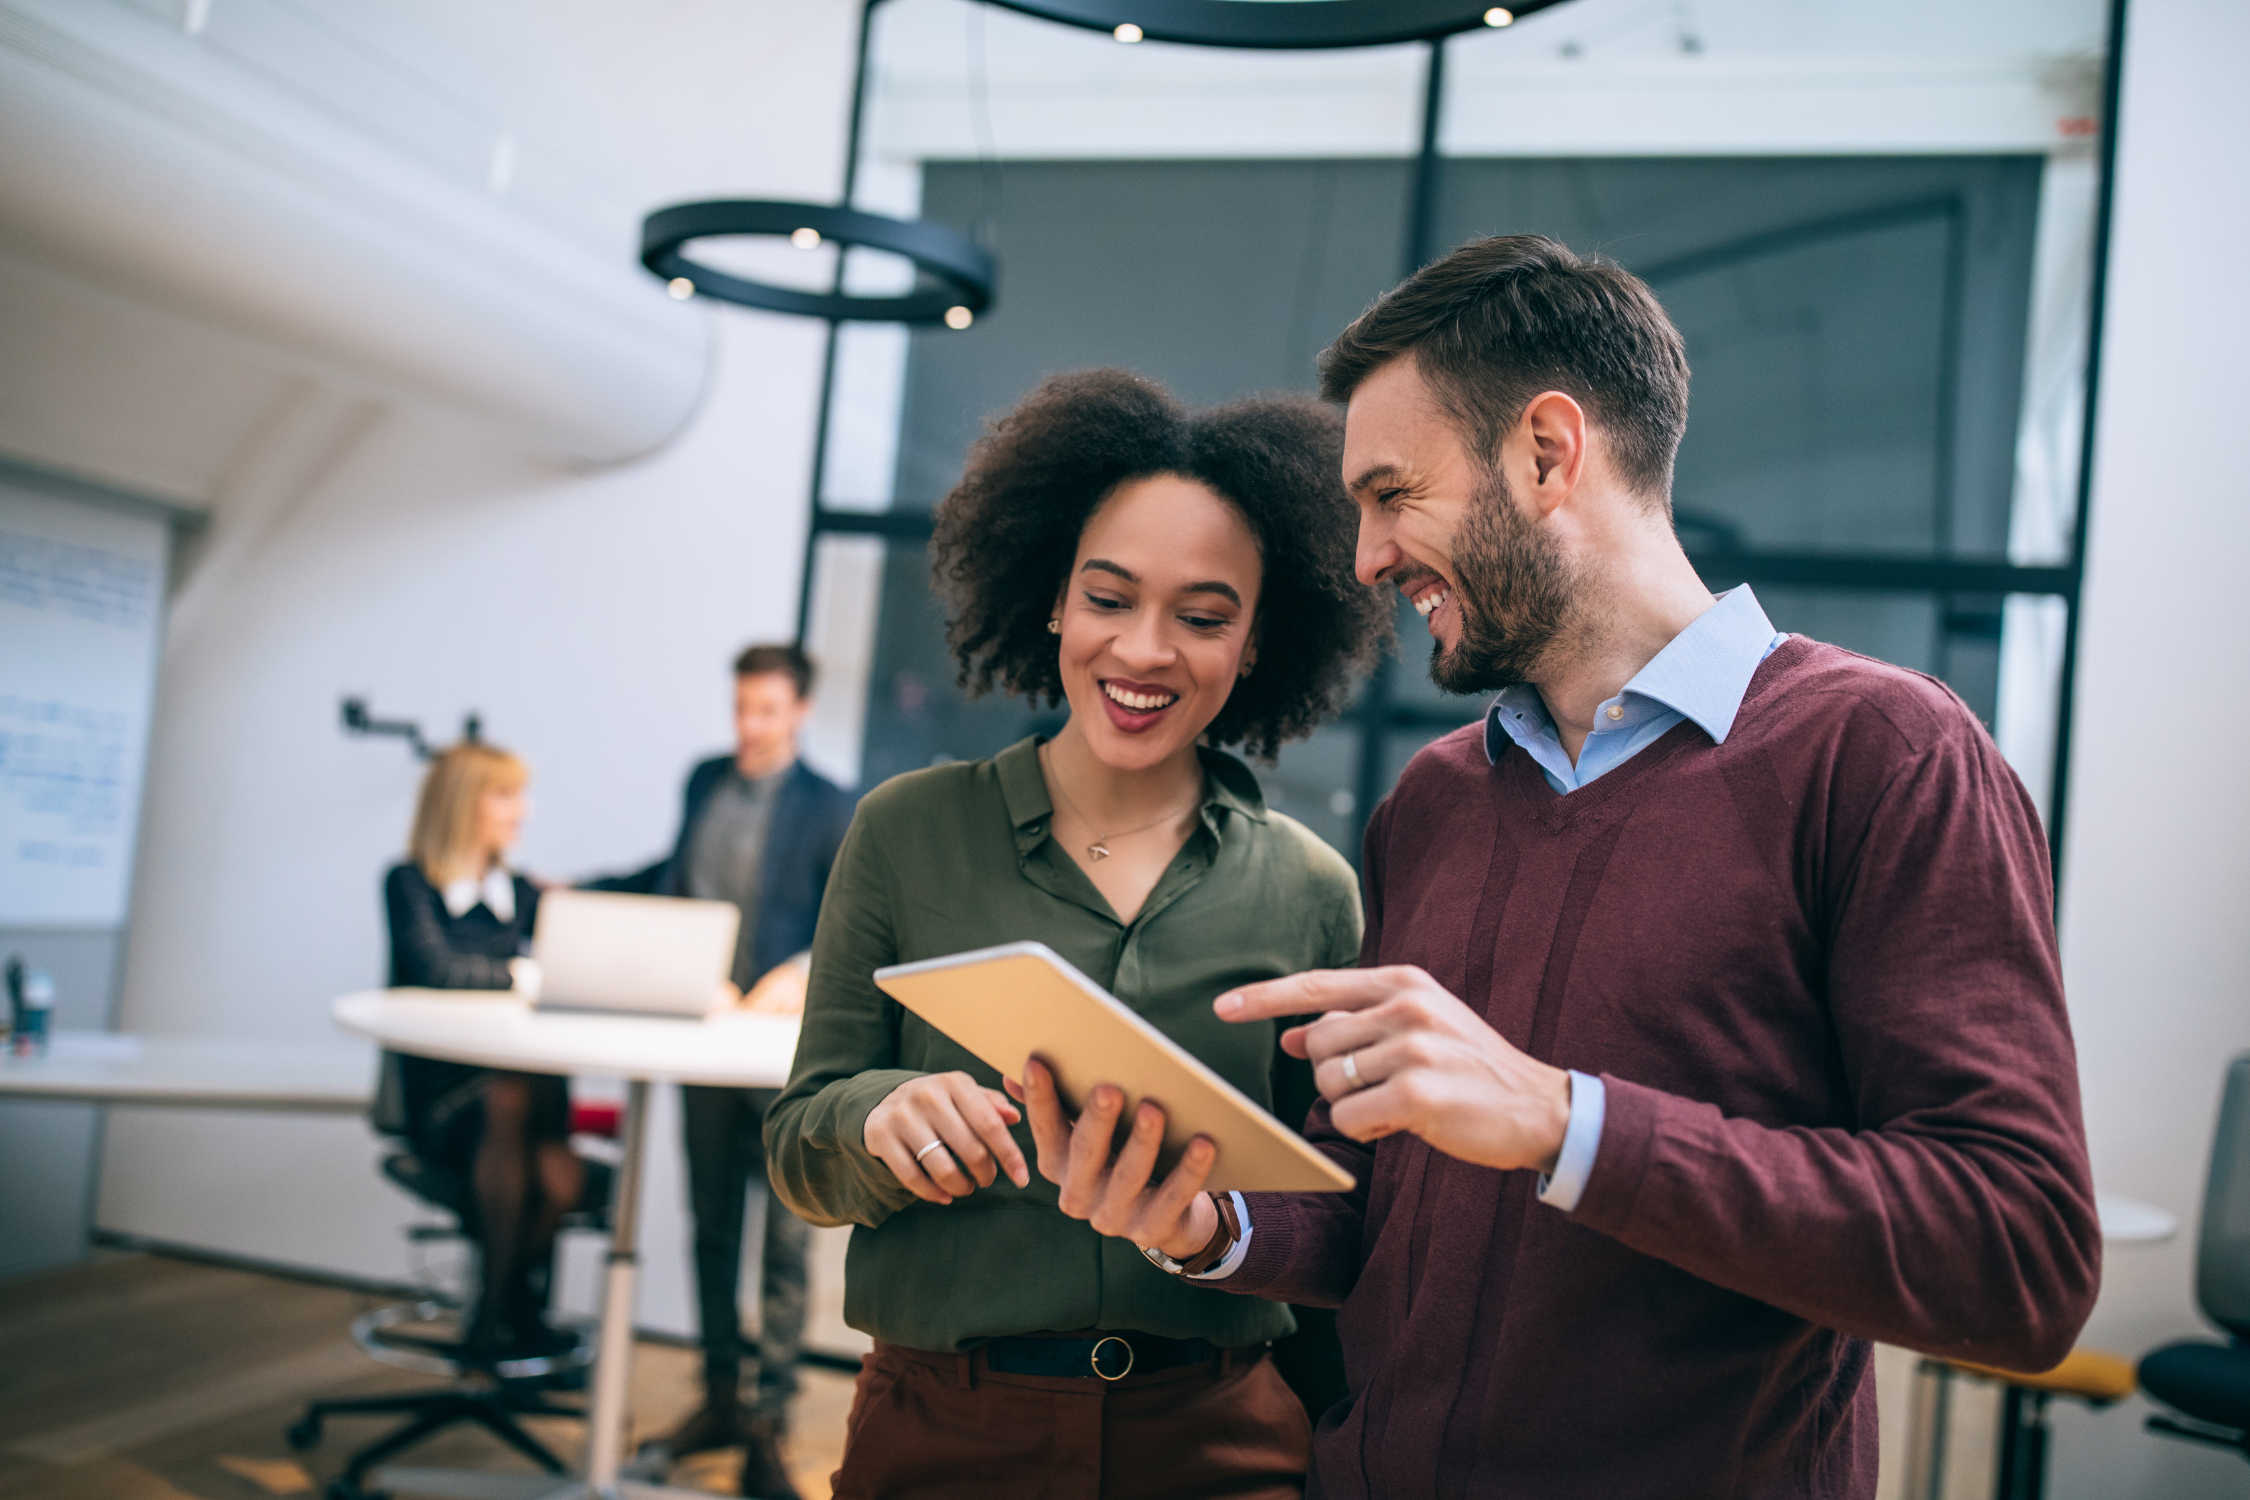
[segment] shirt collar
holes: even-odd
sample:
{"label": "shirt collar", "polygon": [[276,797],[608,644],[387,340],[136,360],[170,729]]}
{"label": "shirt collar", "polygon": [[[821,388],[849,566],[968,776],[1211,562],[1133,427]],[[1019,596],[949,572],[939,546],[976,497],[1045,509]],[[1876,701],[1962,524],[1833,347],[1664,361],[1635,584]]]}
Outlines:
{"label": "shirt collar", "polygon": [[[1011,824],[1017,829],[1019,848],[1027,850],[1045,837],[1054,811],[1037,755],[1040,738],[1032,735],[998,753],[993,762]],[[1217,830],[1217,810],[1223,809],[1262,823],[1268,817],[1255,773],[1235,757],[1200,745],[1197,752],[1206,777],[1202,810],[1205,823]]]}
{"label": "shirt collar", "polygon": [[[1696,722],[1716,744],[1726,742],[1752,677],[1776,641],[1776,631],[1747,583],[1719,597],[1631,678],[1617,696],[1638,695]],[[1552,720],[1536,687],[1521,683],[1503,690],[1486,721],[1487,758],[1496,762],[1509,742],[1500,720],[1501,710],[1517,709],[1534,714],[1552,730]]]}
{"label": "shirt collar", "polygon": [[736,782],[754,793],[762,795],[779,788],[795,771],[800,763],[797,759],[793,758],[781,767],[762,776],[752,777],[745,775],[737,762],[730,759],[727,766],[727,774]]}
{"label": "shirt collar", "polygon": [[1775,641],[1776,631],[1747,583],[1723,595],[1636,674],[1621,691],[1648,697],[1698,723],[1716,744],[1726,741],[1755,671]]}
{"label": "shirt collar", "polygon": [[496,865],[481,880],[465,878],[450,881],[442,888],[441,897],[449,914],[458,920],[478,905],[483,904],[503,923],[513,923],[516,910],[513,876],[505,867]]}

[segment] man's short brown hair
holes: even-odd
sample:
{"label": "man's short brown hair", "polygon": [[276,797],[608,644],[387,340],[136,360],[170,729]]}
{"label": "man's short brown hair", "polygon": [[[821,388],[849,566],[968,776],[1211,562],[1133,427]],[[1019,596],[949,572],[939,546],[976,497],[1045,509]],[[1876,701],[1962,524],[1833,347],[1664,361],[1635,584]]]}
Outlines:
{"label": "man's short brown hair", "polygon": [[1620,477],[1637,492],[1668,510],[1674,457],[1686,424],[1689,372],[1683,340],[1647,286],[1621,267],[1599,256],[1582,256],[1550,238],[1529,234],[1492,237],[1469,243],[1419,271],[1364,311],[1320,357],[1323,397],[1342,404],[1373,371],[1408,354],[1481,462],[1493,463],[1499,440],[1536,394],[1558,389],[1577,400],[1604,434]]}
{"label": "man's short brown hair", "polygon": [[809,696],[815,677],[814,666],[805,653],[795,644],[755,644],[745,648],[735,660],[734,671],[737,678],[772,673],[787,673],[792,679],[799,700]]}

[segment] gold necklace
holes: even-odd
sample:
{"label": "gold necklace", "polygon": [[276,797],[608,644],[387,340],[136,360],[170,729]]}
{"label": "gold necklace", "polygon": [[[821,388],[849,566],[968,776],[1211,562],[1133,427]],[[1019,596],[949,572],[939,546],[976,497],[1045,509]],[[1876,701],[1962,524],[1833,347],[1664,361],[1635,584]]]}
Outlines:
{"label": "gold necklace", "polygon": [[[1111,856],[1112,850],[1107,846],[1110,840],[1134,836],[1175,820],[1184,815],[1188,809],[1184,808],[1169,812],[1150,822],[1135,828],[1098,836],[1085,846],[1089,857],[1096,863]],[[1090,830],[1094,826],[1064,788],[1058,773],[1054,774],[1042,747],[1041,762],[1043,769],[1049,772],[1049,784],[1062,799],[1065,806]]]}

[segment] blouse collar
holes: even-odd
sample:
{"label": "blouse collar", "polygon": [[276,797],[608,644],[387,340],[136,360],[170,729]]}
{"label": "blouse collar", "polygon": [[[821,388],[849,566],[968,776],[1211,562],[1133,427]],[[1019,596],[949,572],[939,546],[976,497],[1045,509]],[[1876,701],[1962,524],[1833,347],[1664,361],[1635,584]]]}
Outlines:
{"label": "blouse collar", "polygon": [[511,923],[515,920],[516,906],[513,876],[504,866],[494,865],[481,880],[465,878],[450,881],[442,888],[441,897],[450,916],[458,920],[480,904],[485,906],[503,923]]}

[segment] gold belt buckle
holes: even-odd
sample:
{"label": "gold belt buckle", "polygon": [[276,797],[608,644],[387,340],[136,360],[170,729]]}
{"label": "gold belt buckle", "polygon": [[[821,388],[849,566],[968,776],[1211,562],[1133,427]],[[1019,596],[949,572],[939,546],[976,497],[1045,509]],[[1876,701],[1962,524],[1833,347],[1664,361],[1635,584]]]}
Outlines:
{"label": "gold belt buckle", "polygon": [[[1134,1350],[1129,1341],[1120,1336],[1112,1335],[1097,1341],[1090,1354],[1090,1363],[1095,1374],[1103,1380],[1113,1382],[1124,1378],[1131,1373],[1134,1362]],[[1103,1349],[1113,1341],[1126,1349],[1126,1365],[1124,1369],[1113,1375],[1104,1370],[1101,1363]]]}

